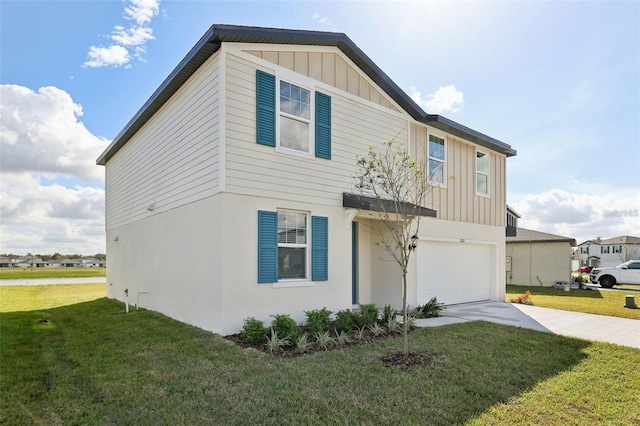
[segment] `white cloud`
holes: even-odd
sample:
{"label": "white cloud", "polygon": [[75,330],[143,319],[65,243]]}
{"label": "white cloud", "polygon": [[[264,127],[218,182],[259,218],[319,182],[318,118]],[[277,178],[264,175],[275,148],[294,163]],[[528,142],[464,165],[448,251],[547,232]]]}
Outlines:
{"label": "white cloud", "polygon": [[[109,142],[90,133],[79,119],[82,115],[82,107],[74,102],[68,93],[55,87],[44,87],[35,92],[25,87],[14,85],[0,85],[0,114],[2,118],[0,133],[0,179],[2,183],[0,190],[0,253],[78,253],[93,254],[105,251],[104,230],[104,169],[95,164],[95,160]],[[50,183],[54,179],[71,183],[65,187],[59,183]]]}
{"label": "white cloud", "polygon": [[74,102],[68,93],[55,87],[44,87],[35,92],[28,88],[16,85],[0,85],[0,111],[2,118],[0,133],[0,145],[2,152],[0,163],[3,174],[17,172],[33,172],[49,178],[59,176],[72,177],[86,182],[99,183],[103,182],[103,170],[95,164],[95,160],[106,146],[107,141],[90,133],[79,119],[83,115],[82,107]]}
{"label": "white cloud", "polygon": [[330,24],[331,22],[328,17],[324,16],[319,15],[321,14],[315,13],[314,13],[312,17],[312,18],[316,23],[323,24]]}
{"label": "white cloud", "polygon": [[147,41],[155,39],[152,34],[153,30],[149,27],[134,27],[127,29],[121,26],[116,26],[112,34],[111,39],[120,46],[136,46],[145,44]]}
{"label": "white cloud", "polygon": [[124,12],[126,19],[135,21],[135,24],[128,27],[121,25],[116,25],[109,38],[115,43],[107,47],[97,46],[91,46],[88,53],[88,59],[83,63],[83,67],[93,68],[106,67],[118,67],[122,66],[129,67],[130,61],[134,57],[142,61],[142,54],[146,52],[145,44],[149,41],[156,39],[153,35],[153,30],[148,24],[159,14],[159,0],[129,0],[129,5],[125,7]]}
{"label": "white cloud", "polygon": [[125,8],[125,14],[127,18],[135,20],[138,25],[142,25],[150,23],[153,18],[159,14],[159,0],[130,0],[130,5]]}
{"label": "white cloud", "polygon": [[578,243],[598,237],[609,238],[625,235],[640,236],[640,194],[595,196],[587,194],[577,194],[557,189],[553,189],[540,194],[529,195],[512,206],[522,217],[519,221],[519,226],[530,229],[575,238]]}
{"label": "white cloud", "polygon": [[412,93],[410,96],[414,101],[428,113],[456,112],[460,111],[464,103],[464,97],[463,92],[456,89],[454,85],[450,85],[443,87],[439,87],[437,91],[433,94],[428,94],[424,100],[422,97],[422,93],[415,88],[412,88]]}
{"label": "white cloud", "polygon": [[118,67],[126,64],[130,61],[131,57],[127,49],[119,45],[113,45],[108,47],[101,47],[91,46],[88,55],[88,59],[82,66],[92,68],[105,67]]}

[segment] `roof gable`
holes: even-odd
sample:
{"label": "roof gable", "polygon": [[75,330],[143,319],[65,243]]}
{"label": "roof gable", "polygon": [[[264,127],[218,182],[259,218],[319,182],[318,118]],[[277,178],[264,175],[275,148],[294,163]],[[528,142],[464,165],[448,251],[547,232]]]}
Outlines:
{"label": "roof gable", "polygon": [[100,156],[96,164],[103,165],[151,118],[206,60],[218,51],[223,42],[233,42],[291,45],[330,46],[336,47],[346,56],[381,89],[402,108],[416,120],[498,152],[507,156],[515,156],[516,152],[511,146],[446,118],[439,115],[427,114],[401,89],[362,51],[343,33],[227,25],[216,25],[211,26],[203,36],[164,81]]}

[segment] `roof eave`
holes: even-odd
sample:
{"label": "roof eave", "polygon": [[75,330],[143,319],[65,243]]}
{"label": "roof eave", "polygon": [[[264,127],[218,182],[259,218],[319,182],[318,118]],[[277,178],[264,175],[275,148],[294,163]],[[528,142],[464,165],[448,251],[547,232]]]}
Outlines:
{"label": "roof eave", "polygon": [[482,146],[499,152],[508,157],[515,156],[518,152],[507,144],[496,139],[467,127],[454,121],[440,115],[432,114],[426,114],[424,118],[419,121],[446,132]]}

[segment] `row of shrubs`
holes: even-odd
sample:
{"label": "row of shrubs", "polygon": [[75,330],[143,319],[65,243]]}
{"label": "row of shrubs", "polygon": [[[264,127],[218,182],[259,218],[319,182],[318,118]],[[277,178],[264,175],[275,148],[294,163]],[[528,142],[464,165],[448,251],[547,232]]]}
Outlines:
{"label": "row of shrubs", "polygon": [[[352,341],[352,337],[361,341],[367,333],[377,336],[384,334],[401,332],[402,326],[397,322],[396,318],[399,313],[389,305],[385,306],[381,312],[375,304],[360,304],[358,313],[348,309],[339,311],[335,313],[325,308],[305,311],[306,319],[300,326],[289,314],[280,314],[272,315],[273,319],[268,328],[264,322],[251,317],[245,319],[241,334],[246,341],[254,345],[266,345],[272,352],[287,348],[302,352],[309,350],[314,345],[322,349],[326,349],[332,345],[341,346]],[[438,316],[444,306],[437,302],[436,298],[432,298],[427,304],[410,309],[409,327],[416,319]]]}

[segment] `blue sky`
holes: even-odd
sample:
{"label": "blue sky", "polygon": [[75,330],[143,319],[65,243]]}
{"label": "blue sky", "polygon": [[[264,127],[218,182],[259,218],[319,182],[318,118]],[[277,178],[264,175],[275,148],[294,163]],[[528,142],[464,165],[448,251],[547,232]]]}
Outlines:
{"label": "blue sky", "polygon": [[0,133],[0,253],[104,253],[104,169],[94,161],[213,22],[218,23],[344,32],[427,112],[439,114],[512,145],[519,153],[507,161],[507,200],[522,216],[520,226],[576,238],[579,242],[600,236],[640,235],[640,1],[482,2],[368,2],[168,1],[146,0],[104,1],[0,1],[0,99],[2,127]]}

